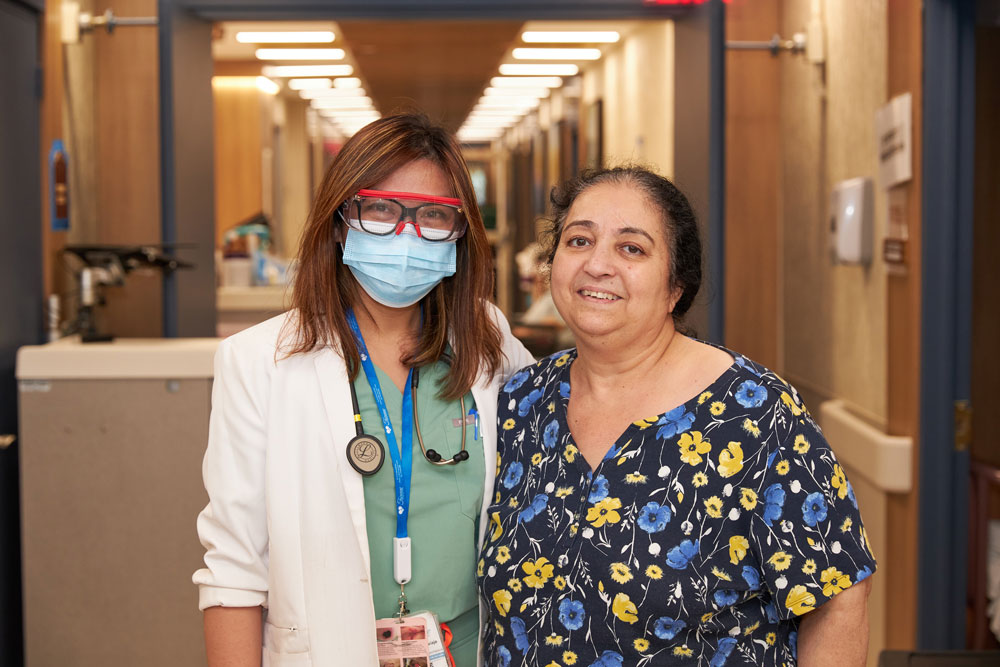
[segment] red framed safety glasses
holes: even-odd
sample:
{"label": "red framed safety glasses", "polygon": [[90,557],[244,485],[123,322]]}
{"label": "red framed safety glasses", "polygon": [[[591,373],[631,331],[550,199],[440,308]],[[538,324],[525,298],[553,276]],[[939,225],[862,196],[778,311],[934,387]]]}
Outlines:
{"label": "red framed safety glasses", "polygon": [[467,228],[467,220],[459,199],[412,193],[362,189],[345,204],[347,211],[346,217],[348,225],[374,235],[385,236],[407,232],[410,226],[418,237],[430,242],[452,241],[462,236]]}

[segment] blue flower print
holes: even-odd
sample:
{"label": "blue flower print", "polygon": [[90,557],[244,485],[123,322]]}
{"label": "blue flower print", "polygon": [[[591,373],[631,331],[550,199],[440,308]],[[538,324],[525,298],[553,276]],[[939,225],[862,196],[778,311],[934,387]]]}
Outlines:
{"label": "blue flower print", "polygon": [[776,449],[775,451],[771,453],[768,457],[766,462],[765,469],[770,469],[772,464],[778,453]]}
{"label": "blue flower print", "polygon": [[684,620],[676,620],[669,617],[661,617],[655,622],[654,629],[654,633],[659,639],[671,640],[687,626]]}
{"label": "blue flower print", "polygon": [[584,606],[581,601],[576,601],[566,598],[561,601],[559,605],[559,620],[566,629],[571,631],[580,629],[583,624],[585,616]]}
{"label": "blue flower print", "polygon": [[593,481],[590,493],[588,497],[588,502],[593,503],[599,502],[608,496],[609,490],[608,480],[602,475],[598,475]]}
{"label": "blue flower print", "polygon": [[527,636],[525,624],[523,620],[517,617],[512,617],[510,621],[510,625],[517,649],[523,652],[530,646],[530,642]]}
{"label": "blue flower print", "polygon": [[542,396],[543,392],[542,388],[539,388],[532,391],[518,403],[518,415],[522,417],[526,416],[535,402]]}
{"label": "blue flower print", "polygon": [[855,583],[858,583],[868,578],[872,574],[872,570],[867,566],[866,566],[856,572]]}
{"label": "blue flower print", "polygon": [[808,526],[815,527],[817,523],[826,519],[827,515],[827,508],[825,500],[821,492],[813,492],[807,496],[802,506],[803,519]]}
{"label": "blue flower print", "polygon": [[768,622],[772,624],[777,623],[779,619],[774,601],[772,600],[766,604],[764,609]]}
{"label": "blue flower print", "polygon": [[511,655],[510,650],[503,646],[501,646],[496,650],[500,660],[500,667],[507,667],[510,663],[511,659]]}
{"label": "blue flower print", "polygon": [[746,380],[738,387],[735,397],[738,403],[744,407],[749,408],[755,408],[761,406],[767,398],[767,389],[762,385],[750,380]]}
{"label": "blue flower print", "polygon": [[737,640],[732,637],[726,637],[719,640],[718,648],[716,652],[713,656],[710,662],[710,667],[721,667],[724,665],[737,644]]}
{"label": "blue flower print", "polygon": [[757,371],[753,364],[748,362],[746,358],[741,355],[734,355],[734,363],[741,368],[742,368],[754,375],[761,378],[761,373]]}
{"label": "blue flower print", "polygon": [[858,506],[855,494],[853,490],[853,487],[848,479],[847,486],[848,492],[847,490],[848,497],[852,504],[854,509],[858,509]]}
{"label": "blue flower print", "polygon": [[559,393],[561,397],[568,400],[570,396],[570,387],[569,383],[565,382],[559,382]]}
{"label": "blue flower print", "polygon": [[520,371],[511,377],[503,387],[503,391],[509,393],[519,388],[530,376],[530,371],[526,369],[521,371]]}
{"label": "blue flower print", "polygon": [[642,508],[637,523],[640,528],[646,532],[652,534],[663,530],[672,517],[669,506],[662,506],[655,502],[651,501]]}
{"label": "blue flower print", "polygon": [[543,437],[543,443],[546,448],[550,449],[555,446],[559,430],[558,421],[554,419],[548,423],[544,430]]}
{"label": "blue flower print", "polygon": [[790,648],[793,658],[797,659],[797,632],[792,630],[789,634],[788,639]]}
{"label": "blue flower print", "polygon": [[744,566],[742,570],[742,577],[749,587],[751,591],[756,591],[760,589],[761,580],[759,571],[755,568],[751,566]]}
{"label": "blue flower print", "polygon": [[623,664],[623,657],[615,651],[605,650],[597,660],[591,663],[590,667],[621,667]]}
{"label": "blue flower print", "polygon": [[507,489],[511,489],[519,483],[523,474],[523,464],[519,462],[513,462],[508,466],[507,470],[502,479],[502,485]]}
{"label": "blue flower print", "polygon": [[691,560],[699,552],[699,541],[684,540],[683,542],[669,551],[667,556],[666,563],[669,567],[679,570],[685,569]]}
{"label": "blue flower print", "polygon": [[737,591],[725,589],[715,591],[713,598],[716,604],[721,608],[732,606],[738,599]]}
{"label": "blue flower print", "polygon": [[684,406],[682,405],[664,414],[656,423],[662,426],[657,432],[656,437],[660,439],[670,438],[689,430],[695,419],[694,413],[690,412],[686,412]]}
{"label": "blue flower print", "polygon": [[780,483],[774,483],[765,490],[764,496],[765,504],[763,512],[763,520],[768,527],[772,527],[772,522],[781,518],[785,499],[785,492]]}
{"label": "blue flower print", "polygon": [[518,523],[525,523],[529,522],[545,509],[549,499],[546,494],[540,493],[535,496],[530,505],[526,507],[518,514]]}

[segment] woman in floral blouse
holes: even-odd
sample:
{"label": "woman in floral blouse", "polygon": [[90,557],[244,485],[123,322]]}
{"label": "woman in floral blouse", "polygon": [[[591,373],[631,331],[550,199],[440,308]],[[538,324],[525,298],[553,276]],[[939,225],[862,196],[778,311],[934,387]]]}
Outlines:
{"label": "woman in floral blouse", "polygon": [[500,392],[497,482],[489,532],[479,563],[479,590],[490,612],[483,643],[488,666],[754,665],[863,665],[867,649],[867,597],[875,565],[850,483],[795,390],[774,373],[733,352],[680,334],[677,323],[690,306],[701,281],[701,249],[695,219],[686,198],[667,180],[640,168],[618,168],[588,173],[553,194],[555,209],[551,272],[552,298],[577,339],[577,349],[554,355],[518,372]]}

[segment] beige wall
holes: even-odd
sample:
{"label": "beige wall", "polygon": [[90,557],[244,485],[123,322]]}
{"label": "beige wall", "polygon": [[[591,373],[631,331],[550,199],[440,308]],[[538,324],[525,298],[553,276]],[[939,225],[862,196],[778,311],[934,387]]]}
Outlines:
{"label": "beige wall", "polygon": [[[781,68],[781,157],[783,296],[784,373],[802,389],[824,398],[839,397],[880,427],[886,426],[887,363],[886,268],[878,252],[871,266],[833,265],[829,255],[828,203],[833,184],[848,178],[877,175],[877,156],[873,113],[887,101],[887,14],[885,0],[841,0],[822,3],[828,48],[825,69],[809,64],[804,57],[783,57]],[[812,0],[787,0],[783,5],[780,32],[790,35],[807,24]],[[875,239],[882,238],[885,227],[885,196],[878,186],[875,190]]]}

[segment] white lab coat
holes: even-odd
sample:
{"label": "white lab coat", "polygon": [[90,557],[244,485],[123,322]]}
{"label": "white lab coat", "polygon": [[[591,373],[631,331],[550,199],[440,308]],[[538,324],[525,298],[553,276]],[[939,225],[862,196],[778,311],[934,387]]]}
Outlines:
{"label": "white lab coat", "polygon": [[[263,667],[334,667],[376,666],[375,621],[362,478],[347,462],[346,446],[355,433],[346,365],[340,355],[329,348],[276,360],[276,343],[288,313],[223,340],[216,354],[209,441],[202,470],[210,501],[197,520],[199,536],[206,549],[205,564],[192,578],[200,587],[200,606],[267,607],[264,629]],[[498,389],[510,374],[534,359],[511,334],[505,318],[494,308],[503,334],[504,367],[497,378],[481,377],[471,389],[482,419],[486,468],[483,510],[479,527],[479,544],[488,526],[485,511],[492,497],[496,454],[496,410]]]}

